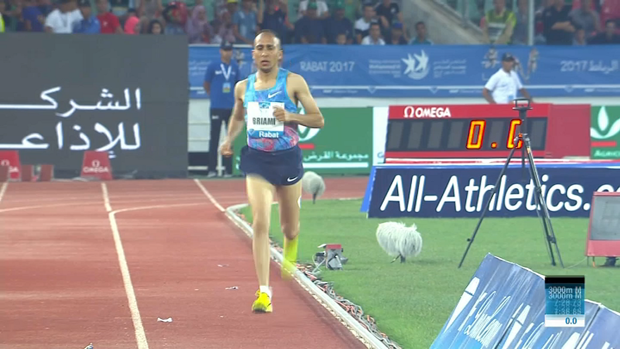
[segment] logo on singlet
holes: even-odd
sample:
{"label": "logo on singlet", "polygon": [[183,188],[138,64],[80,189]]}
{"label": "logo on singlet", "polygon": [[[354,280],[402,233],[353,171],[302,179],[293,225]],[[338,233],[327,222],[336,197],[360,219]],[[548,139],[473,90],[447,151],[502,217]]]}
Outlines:
{"label": "logo on singlet", "polygon": [[281,91],[278,91],[272,94],[268,94],[268,97],[269,99],[272,98],[281,93]]}

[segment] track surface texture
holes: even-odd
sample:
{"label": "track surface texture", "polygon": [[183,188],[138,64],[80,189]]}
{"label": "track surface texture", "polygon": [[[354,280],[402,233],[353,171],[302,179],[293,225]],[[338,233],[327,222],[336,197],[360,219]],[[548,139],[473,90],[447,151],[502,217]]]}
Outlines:
{"label": "track surface texture", "polygon": [[[95,182],[9,183],[0,202],[0,348],[21,349],[82,349],[91,342],[95,349],[152,348],[314,348],[323,344],[333,348],[364,348],[363,344],[323,307],[296,283],[281,281],[278,267],[274,262],[271,269],[274,309],[273,314],[252,314],[250,309],[257,287],[252,255],[252,241],[211,202],[193,180]],[[203,180],[202,184],[222,207],[246,202],[244,180]],[[326,198],[363,196],[367,178],[327,178]],[[157,321],[170,318],[172,322]]]}

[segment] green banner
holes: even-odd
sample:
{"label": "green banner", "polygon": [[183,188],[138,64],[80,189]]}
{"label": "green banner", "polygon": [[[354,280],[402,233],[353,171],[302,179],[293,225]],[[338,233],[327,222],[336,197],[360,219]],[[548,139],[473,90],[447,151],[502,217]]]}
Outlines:
{"label": "green banner", "polygon": [[[325,121],[325,127],[321,129],[311,129],[303,126],[299,126],[300,141],[299,145],[303,150],[305,171],[313,171],[319,174],[369,174],[372,167],[373,107],[365,108],[321,108]],[[233,174],[240,174],[239,167],[239,150],[247,144],[246,131],[245,126],[243,131],[235,141],[234,146],[235,155],[233,163]]]}
{"label": "green banner", "polygon": [[620,159],[620,106],[593,106],[591,114],[591,127],[590,131],[591,137],[591,159]]}

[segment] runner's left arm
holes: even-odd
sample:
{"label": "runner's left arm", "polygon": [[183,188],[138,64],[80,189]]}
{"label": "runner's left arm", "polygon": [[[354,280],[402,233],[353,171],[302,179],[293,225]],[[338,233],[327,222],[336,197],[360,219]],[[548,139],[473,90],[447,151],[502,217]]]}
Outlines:
{"label": "runner's left arm", "polygon": [[296,99],[301,103],[305,110],[305,114],[299,114],[289,113],[287,120],[307,127],[314,128],[324,128],[324,118],[311,93],[307,83],[303,77],[297,74],[291,74],[289,77],[289,82],[292,86],[295,92]]}

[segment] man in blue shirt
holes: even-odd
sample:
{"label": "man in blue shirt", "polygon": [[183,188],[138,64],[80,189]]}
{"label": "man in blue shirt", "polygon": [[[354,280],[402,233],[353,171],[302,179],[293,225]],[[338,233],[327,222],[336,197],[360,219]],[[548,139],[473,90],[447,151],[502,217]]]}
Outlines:
{"label": "man in blue shirt", "polygon": [[[210,99],[210,115],[211,115],[209,152],[208,157],[208,177],[215,177],[217,174],[217,161],[222,121],[228,128],[228,122],[231,115],[234,104],[234,89],[235,85],[241,78],[238,65],[232,60],[233,50],[233,46],[231,42],[223,41],[220,48],[221,59],[213,61],[207,68],[205,76],[204,88]],[[232,177],[232,157],[226,157],[222,159],[225,169],[225,177]]]}
{"label": "man in blue shirt", "polygon": [[79,0],[78,5],[83,18],[81,21],[75,23],[72,31],[73,33],[92,34],[99,34],[101,26],[99,21],[97,17],[92,14],[92,11],[90,1],[86,0]]}

